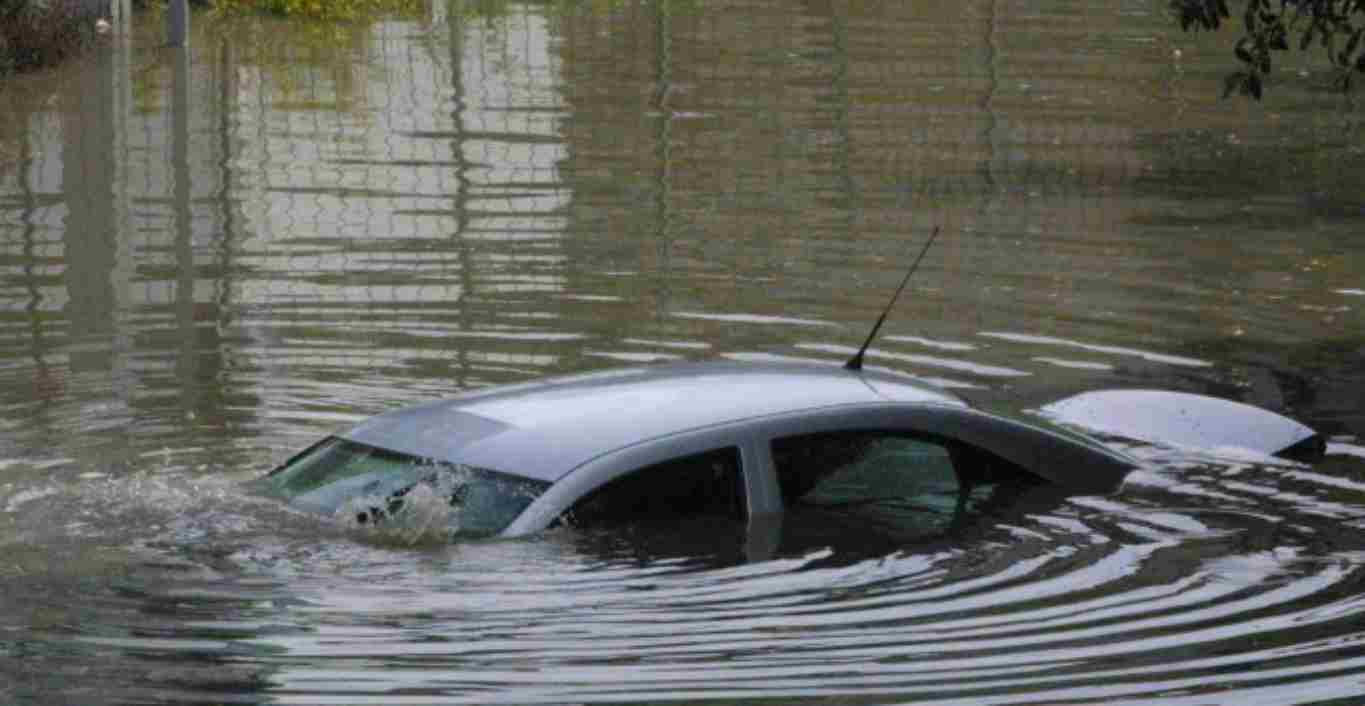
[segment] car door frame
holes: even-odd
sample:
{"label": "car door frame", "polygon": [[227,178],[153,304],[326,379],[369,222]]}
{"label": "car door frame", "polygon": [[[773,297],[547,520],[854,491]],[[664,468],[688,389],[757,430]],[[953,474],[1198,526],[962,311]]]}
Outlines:
{"label": "car door frame", "polygon": [[736,448],[739,453],[739,466],[745,494],[746,518],[771,512],[773,499],[767,495],[766,480],[772,472],[755,471],[765,462],[764,444],[755,435],[752,423],[730,423],[676,433],[605,452],[569,471],[538,497],[501,533],[505,536],[519,536],[536,532],[546,528],[575,503],[597,489],[619,478],[664,462],[721,449]]}
{"label": "car door frame", "polygon": [[[756,458],[763,460],[762,467],[754,469],[770,477],[761,483],[775,490],[778,486],[771,457],[771,440],[780,437],[819,433],[851,431],[883,431],[913,435],[985,451],[1034,475],[1078,494],[1106,494],[1115,491],[1128,472],[1140,465],[1135,459],[1086,438],[1044,425],[1028,423],[970,408],[936,404],[865,403],[830,407],[772,416],[754,423],[754,433],[763,440]],[[780,506],[780,491],[776,496]]]}
{"label": "car door frame", "polygon": [[520,536],[545,529],[582,497],[614,479],[669,460],[729,447],[739,448],[748,522],[767,521],[785,511],[771,453],[773,438],[816,433],[864,430],[913,434],[984,450],[1037,476],[1080,494],[1105,494],[1114,491],[1128,472],[1138,465],[1134,459],[1082,437],[961,406],[887,402],[846,404],[758,417],[679,432],[604,452],[564,474],[503,531],[503,536]]}

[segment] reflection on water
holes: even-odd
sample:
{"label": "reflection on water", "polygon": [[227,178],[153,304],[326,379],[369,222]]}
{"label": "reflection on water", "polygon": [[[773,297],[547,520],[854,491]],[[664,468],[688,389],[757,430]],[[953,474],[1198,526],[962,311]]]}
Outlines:
{"label": "reflection on water", "polygon": [[[457,1],[333,34],[279,20],[196,21],[190,52],[162,49],[151,17],[107,50],[47,74],[6,80],[0,114],[0,698],[8,703],[284,702],[543,703],[668,700],[1007,703],[1078,701],[1287,703],[1352,698],[1359,691],[1365,406],[1361,180],[1365,180],[1360,113],[1287,68],[1264,104],[1217,100],[1230,60],[1224,37],[1175,35],[1160,3],[730,3],[470,3]],[[1286,412],[1327,433],[1331,456],[1313,468],[1138,447],[1149,465],[1112,498],[1011,497],[945,537],[881,540],[815,523],[548,534],[528,540],[401,546],[243,494],[240,484],[324,433],[400,404],[544,374],[682,358],[842,360],[858,344],[931,227],[943,235],[869,355],[869,363],[958,389],[978,404],[1021,410],[1088,388],[1141,385],[1209,393]]]}

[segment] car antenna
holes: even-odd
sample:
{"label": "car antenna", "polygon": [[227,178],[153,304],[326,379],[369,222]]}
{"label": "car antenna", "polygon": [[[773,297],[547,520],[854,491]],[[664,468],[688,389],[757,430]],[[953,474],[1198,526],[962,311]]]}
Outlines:
{"label": "car antenna", "polygon": [[866,339],[854,356],[845,363],[843,367],[848,370],[855,371],[861,371],[865,353],[877,334],[894,304],[932,245],[940,231],[940,227],[936,226],[885,308],[880,315]]}

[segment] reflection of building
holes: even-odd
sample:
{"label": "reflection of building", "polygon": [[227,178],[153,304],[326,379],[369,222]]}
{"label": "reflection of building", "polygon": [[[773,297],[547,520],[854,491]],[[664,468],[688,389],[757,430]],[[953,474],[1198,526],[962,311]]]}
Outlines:
{"label": "reflection of building", "polygon": [[[269,166],[250,181],[254,192],[243,229],[243,253],[262,275],[245,284],[244,301],[261,304],[260,328],[277,330],[317,322],[345,322],[352,330],[311,331],[309,347],[276,346],[275,363],[308,365],[331,353],[327,366],[397,372],[410,366],[442,366],[452,359],[457,385],[470,384],[469,369],[479,358],[491,365],[543,366],[550,360],[537,344],[556,339],[553,330],[538,338],[540,322],[508,316],[560,289],[562,213],[568,198],[556,170],[564,149],[558,142],[558,67],[550,55],[544,18],[524,8],[493,20],[468,22],[457,12],[427,29],[445,40],[441,49],[414,41],[410,23],[377,24],[361,50],[378,54],[375,71],[384,76],[355,82],[343,98],[339,86],[316,75],[293,79],[294,90],[328,105],[326,110],[304,110],[281,105],[278,65],[250,71],[252,85],[238,102],[241,126],[249,136],[235,162]],[[354,340],[357,329],[390,342],[369,355]],[[299,301],[325,316],[290,310]]]}
{"label": "reflection of building", "polygon": [[[69,303],[62,262],[65,207],[56,196],[61,193],[62,171],[62,130],[45,116],[24,111],[8,117],[12,127],[18,124],[14,141],[5,145],[12,150],[14,159],[0,174],[0,251],[11,265],[0,269],[0,337],[12,351],[12,355],[33,368],[32,386],[28,388],[12,385],[0,386],[0,398],[9,403],[52,400],[63,395],[66,376],[56,368],[65,366],[65,356],[58,360],[52,349],[56,342],[65,338],[67,326],[60,316]],[[17,107],[28,101],[15,101]]]}
{"label": "reflection of building", "polygon": [[[809,343],[811,328],[734,323],[871,321],[917,245],[934,224],[946,230],[896,321],[926,323],[923,338],[965,339],[1027,320],[1029,333],[1144,348],[1217,328],[1245,305],[1224,281],[1205,284],[1241,234],[1196,238],[1172,225],[1172,185],[1155,196],[1136,185],[1153,159],[1185,148],[1157,145],[1174,103],[1170,53],[1133,49],[1167,29],[1162,18],[1122,15],[1110,4],[810,2],[552,4],[460,2],[431,4],[438,17],[376,24],[321,39],[279,20],[254,21],[197,36],[190,67],[158,51],[147,67],[110,64],[63,87],[62,110],[30,109],[22,175],[0,176],[0,244],[19,266],[5,265],[5,337],[27,345],[41,364],[108,376],[126,404],[151,390],[202,422],[310,397],[383,405],[393,383],[432,392],[585,365],[574,356],[630,337],[664,343],[682,354]],[[1262,293],[1278,286],[1303,234],[1291,232],[1251,275]],[[1240,117],[1202,115],[1186,174],[1226,142],[1219,129]],[[818,328],[819,344],[854,342],[862,326]],[[1200,286],[1226,299],[1211,318],[1190,291]],[[1265,303],[1261,315],[1287,331],[1301,325]],[[320,396],[296,387],[361,382]]]}
{"label": "reflection of building", "polygon": [[478,382],[484,370],[541,368],[557,361],[556,342],[575,337],[557,331],[545,303],[564,287],[563,220],[569,198],[559,176],[559,70],[543,15],[520,5],[497,19],[471,21],[458,12],[424,28],[439,42],[422,42],[411,22],[378,23],[338,44],[302,45],[270,20],[192,41],[193,55],[159,52],[162,63],[133,70],[126,52],[107,52],[97,68],[72,63],[58,113],[32,112],[20,170],[2,177],[4,252],[25,263],[3,295],[12,322],[5,338],[28,338],[39,369],[57,368],[49,387],[74,374],[100,376],[91,405],[118,404],[122,422],[150,410],[198,425],[238,422],[227,417],[287,402],[289,383],[429,372],[442,391]]}
{"label": "reflection of building", "polygon": [[[16,176],[15,191],[26,196],[8,215],[24,225],[6,229],[5,244],[43,264],[22,273],[27,296],[8,300],[5,309],[28,311],[33,363],[38,371],[40,400],[44,378],[65,381],[70,393],[91,411],[91,429],[117,428],[158,396],[178,389],[182,395],[179,411],[214,423],[218,407],[199,398],[198,377],[216,377],[217,347],[201,322],[214,319],[214,288],[200,281],[200,268],[221,272],[219,251],[209,245],[215,239],[214,214],[201,204],[219,189],[215,173],[204,168],[217,163],[212,143],[189,139],[190,131],[201,131],[208,116],[185,111],[133,110],[130,68],[126,52],[106,50],[64,68],[55,86],[55,111],[37,110],[28,115],[33,127],[24,137],[25,154]],[[182,76],[180,99],[189,104],[190,80]],[[200,90],[193,104],[212,103]],[[188,65],[172,65],[169,72],[184,72]],[[169,412],[164,402],[156,402],[160,412]]]}
{"label": "reflection of building", "polygon": [[[1104,191],[1142,172],[1131,122],[1107,120],[1097,106],[1127,97],[1111,95],[1115,67],[1075,48],[1130,22],[1108,8],[1078,9],[1074,23],[1060,27],[1020,6],[977,0],[964,6],[898,2],[801,4],[683,12],[670,3],[635,4],[617,13],[567,12],[559,29],[568,103],[576,109],[565,130],[576,187],[573,226],[611,235],[613,267],[651,272],[685,272],[694,283],[666,306],[645,291],[630,299],[665,308],[740,309],[775,315],[791,305],[771,297],[762,277],[786,276],[811,281],[811,299],[849,299],[848,284],[867,272],[869,258],[884,262],[889,287],[912,244],[937,224],[954,234],[935,257],[953,269],[958,284],[938,306],[978,302],[997,286],[1037,289],[1036,280],[1061,272],[1104,268],[1127,247],[1120,236],[1132,208]],[[1009,245],[1045,234],[1053,251],[1023,258]],[[1156,79],[1154,63],[1123,66],[1132,81]],[[870,310],[882,302],[880,287],[855,296]],[[700,287],[692,273],[713,271],[717,278]],[[1131,107],[1157,116],[1158,103]],[[1055,288],[1076,286],[1058,277]],[[622,187],[639,196],[622,200]],[[1021,259],[1037,269],[1020,272]]]}

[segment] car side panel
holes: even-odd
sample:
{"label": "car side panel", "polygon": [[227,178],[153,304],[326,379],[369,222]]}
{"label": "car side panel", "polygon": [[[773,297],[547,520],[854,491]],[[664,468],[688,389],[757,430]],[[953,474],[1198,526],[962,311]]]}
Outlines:
{"label": "car side panel", "polygon": [[750,518],[781,513],[781,496],[771,460],[770,443],[774,437],[845,430],[884,430],[927,435],[958,441],[988,451],[1044,479],[1078,493],[1097,494],[1113,492],[1138,462],[1094,442],[1015,420],[957,406],[875,403],[840,406],[769,416],[662,437],[604,454],[572,470],[528,507],[502,534],[510,537],[543,530],[577,500],[598,487],[633,470],[683,456],[729,446],[740,447]]}

